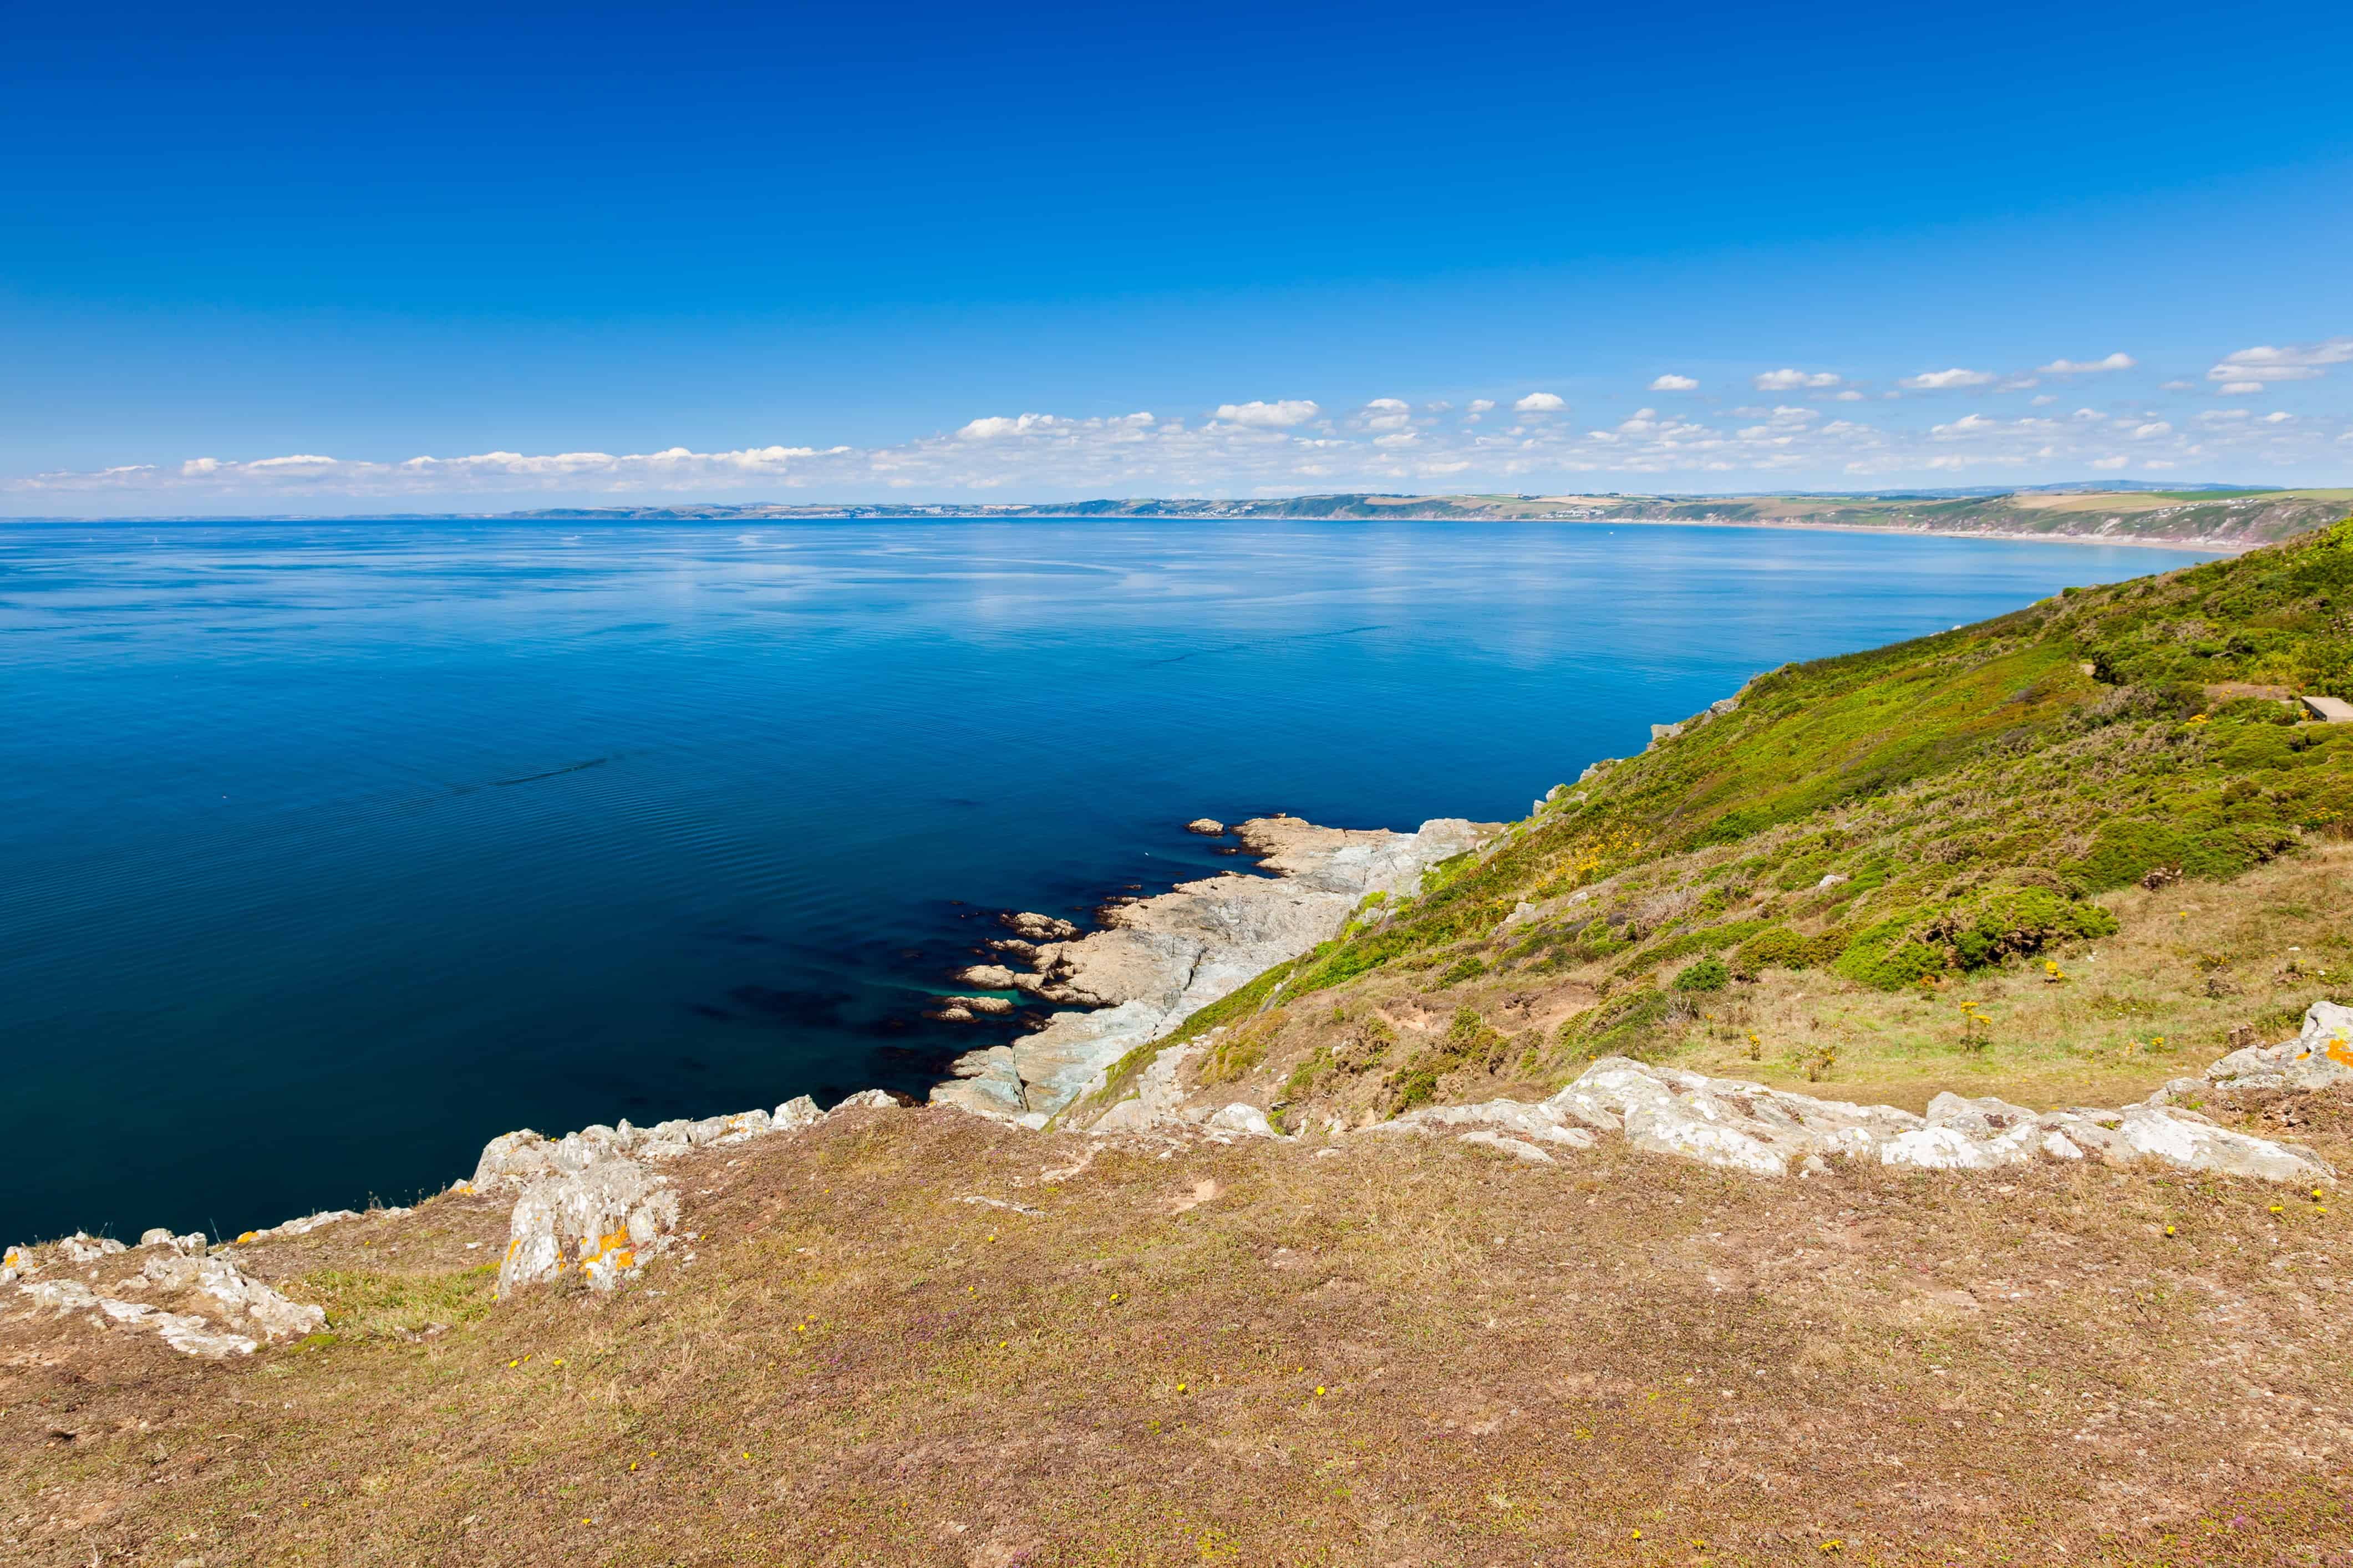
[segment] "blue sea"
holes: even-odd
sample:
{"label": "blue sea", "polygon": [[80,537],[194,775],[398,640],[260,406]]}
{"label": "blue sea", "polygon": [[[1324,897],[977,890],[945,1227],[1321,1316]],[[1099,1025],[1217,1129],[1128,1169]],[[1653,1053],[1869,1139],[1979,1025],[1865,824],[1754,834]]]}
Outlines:
{"label": "blue sea", "polygon": [[712,1113],[880,1085],[921,1093],[953,1055],[1004,1034],[923,1016],[1008,908],[1086,918],[1102,900],[1240,865],[1180,825],[1282,810],[1328,824],[1409,828],[1430,816],[1516,817],[1538,794],[1784,661],[1856,649],[1996,615],[2058,589],[2164,570],[2194,558],[2151,550],[1732,529],[1579,524],[1049,521],[610,523],[396,520],[309,522],[0,524],[0,1063],[12,1111],[0,1242],[159,1225],[230,1234],[322,1207],[406,1201],[465,1173],[493,1133]]}

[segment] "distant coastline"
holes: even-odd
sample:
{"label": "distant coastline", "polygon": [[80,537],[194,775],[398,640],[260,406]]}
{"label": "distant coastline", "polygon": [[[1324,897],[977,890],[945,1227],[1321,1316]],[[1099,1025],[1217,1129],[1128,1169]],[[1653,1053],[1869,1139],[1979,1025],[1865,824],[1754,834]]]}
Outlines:
{"label": "distant coastline", "polygon": [[541,508],[504,511],[90,519],[27,517],[5,521],[52,525],[462,521],[569,523],[721,521],[759,525],[804,521],[1353,521],[1640,523],[2156,546],[2219,554],[2235,553],[2327,525],[2353,506],[2353,489],[2196,487],[2172,490],[2124,484],[2111,489],[2069,486],[2006,491],[1953,490],[1694,496],[1626,494],[1505,495],[1393,495],[1354,493],[1251,499],[1140,498],[1040,502],[853,502],[799,504],[771,501]]}

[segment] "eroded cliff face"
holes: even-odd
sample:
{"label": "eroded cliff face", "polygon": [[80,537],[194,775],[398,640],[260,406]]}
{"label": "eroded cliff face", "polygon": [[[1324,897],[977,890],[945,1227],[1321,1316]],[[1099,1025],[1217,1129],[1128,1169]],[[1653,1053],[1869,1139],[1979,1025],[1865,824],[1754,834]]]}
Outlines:
{"label": "eroded cliff face", "polygon": [[934,1088],[933,1100],[1041,1125],[1129,1052],[1174,1030],[1185,1018],[1264,972],[1335,937],[1368,895],[1411,896],[1430,866],[1479,846],[1495,828],[1457,818],[1428,821],[1414,834],[1324,827],[1285,816],[1242,822],[1232,832],[1272,877],[1228,873],[1184,884],[1170,892],[1113,908],[1104,930],[1071,940],[1001,945],[1008,957],[1027,960],[1026,971],[1001,964],[974,966],[963,974],[964,983],[984,990],[1011,990],[1074,1007],[1016,1043],[970,1053],[956,1064],[957,1080]]}

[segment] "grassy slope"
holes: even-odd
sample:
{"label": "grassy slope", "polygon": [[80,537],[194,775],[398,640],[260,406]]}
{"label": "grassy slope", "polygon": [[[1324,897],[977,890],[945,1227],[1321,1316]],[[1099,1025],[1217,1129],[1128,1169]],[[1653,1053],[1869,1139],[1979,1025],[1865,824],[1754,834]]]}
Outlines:
{"label": "grassy slope", "polygon": [[[1606,1148],[1540,1169],[1463,1145],[1365,1141],[1324,1160],[1282,1144],[1128,1149],[932,1112],[860,1111],[813,1131],[693,1156],[678,1172],[692,1247],[611,1300],[544,1290],[493,1306],[477,1266],[504,1237],[503,1205],[461,1196],[250,1250],[247,1264],[330,1306],[332,1336],[238,1363],[200,1363],[76,1318],[0,1314],[0,1559],[15,1564],[1482,1564],[1870,1563],[2309,1563],[2347,1539],[2353,1362],[2325,1303],[2352,1249],[2342,1206],[2248,1184],[2045,1166],[1992,1178],[1842,1169],[1818,1181],[1771,1183]],[[2341,1100],[2295,1131],[2339,1163],[2353,1153]]]}
{"label": "grassy slope", "polygon": [[[2284,704],[2235,688],[2353,694],[2353,521],[2290,544],[2126,584],[2069,593],[2000,619],[1924,640],[1785,668],[1751,681],[1736,713],[1705,721],[1568,792],[1408,907],[1370,910],[1352,933],[1194,1021],[1234,1026],[1203,1068],[1208,1080],[1250,1084],[1315,1114],[1349,1116],[1565,1079],[1595,1054],[1707,1055],[1728,1037],[1746,1046],[1760,1007],[1781,1022],[1753,1048],[1760,1062],[1837,1081],[2032,1067],[2074,1090],[2097,1086],[2099,1053],[2117,1050],[2118,1088],[2193,1067],[2190,1048],[2220,1050],[2222,1017],[2277,1036],[2344,942],[2341,840],[2353,816],[2353,727],[2301,723]],[[2086,1071],[2053,1071],[2052,1037],[2071,1032]],[[2070,970],[2111,938],[2108,964],[2053,981],[2046,959]],[[1788,1024],[1789,996],[1846,1022]],[[1969,1023],[1999,995],[2003,1016]]]}

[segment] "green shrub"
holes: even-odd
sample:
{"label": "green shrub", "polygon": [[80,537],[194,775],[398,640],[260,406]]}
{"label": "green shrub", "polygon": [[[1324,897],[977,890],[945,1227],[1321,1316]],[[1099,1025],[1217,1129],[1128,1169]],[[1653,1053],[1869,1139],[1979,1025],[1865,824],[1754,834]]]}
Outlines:
{"label": "green shrub", "polygon": [[1898,990],[1949,970],[1974,971],[2067,942],[2112,935],[2119,927],[2115,914],[2096,903],[2071,899],[2051,888],[2000,887],[1957,904],[1907,913],[1871,927],[1850,942],[1831,966],[1836,973],[1861,984],[1885,991]]}
{"label": "green shrub", "polygon": [[1732,977],[1730,970],[1721,958],[1710,956],[1699,960],[1682,970],[1674,978],[1672,984],[1676,990],[1686,992],[1711,992],[1723,989]]}
{"label": "green shrub", "polygon": [[1482,958],[1472,955],[1461,959],[1442,971],[1435,983],[1435,989],[1449,986],[1486,973],[1488,966]]}
{"label": "green shrub", "polygon": [[1785,925],[1770,926],[1741,944],[1733,960],[1733,972],[1745,977],[1754,977],[1770,966],[1802,970],[1824,960],[1818,952],[1816,941]]}
{"label": "green shrub", "polygon": [[1867,933],[1852,943],[1831,966],[1835,973],[1858,984],[1883,991],[1897,991],[1947,970],[1948,964],[1945,951],[1919,941],[1902,930],[1888,938]]}

